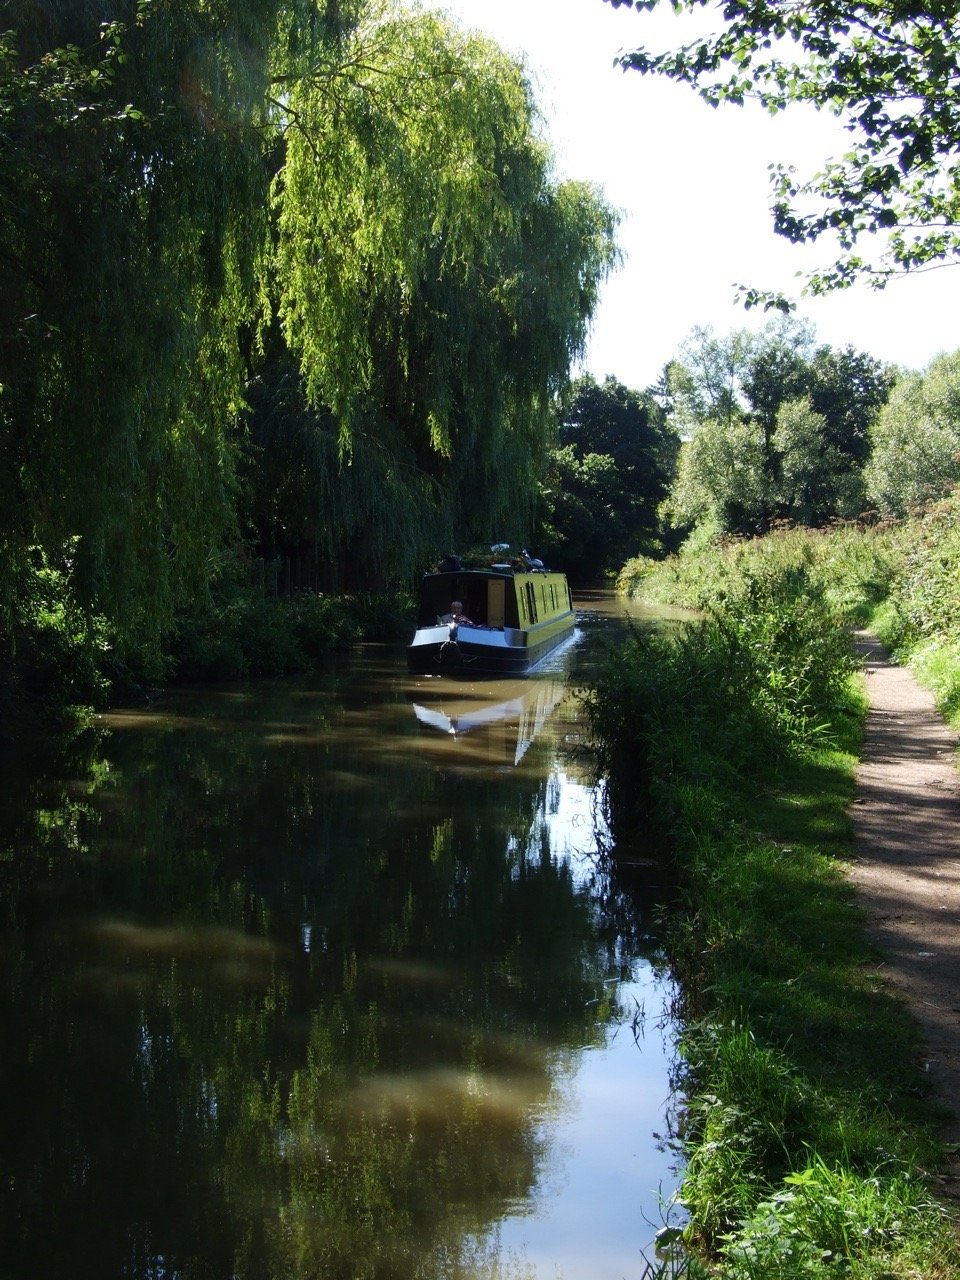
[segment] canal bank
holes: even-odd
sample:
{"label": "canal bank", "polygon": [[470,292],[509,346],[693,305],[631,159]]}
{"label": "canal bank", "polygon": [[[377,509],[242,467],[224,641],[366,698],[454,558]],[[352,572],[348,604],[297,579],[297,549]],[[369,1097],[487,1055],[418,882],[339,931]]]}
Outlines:
{"label": "canal bank", "polygon": [[652,818],[675,855],[681,908],[671,915],[667,949],[681,988],[682,1132],[686,1162],[681,1196],[690,1214],[676,1266],[704,1258],[724,1280],[902,1275],[944,1280],[959,1273],[960,1254],[936,1174],[944,1172],[944,1153],[925,1086],[916,1024],[878,976],[849,878],[854,770],[865,708],[846,640],[800,566],[766,562],[744,584],[731,583],[722,606],[668,639],[651,632],[635,637],[604,674],[591,700],[593,716],[625,830]]}

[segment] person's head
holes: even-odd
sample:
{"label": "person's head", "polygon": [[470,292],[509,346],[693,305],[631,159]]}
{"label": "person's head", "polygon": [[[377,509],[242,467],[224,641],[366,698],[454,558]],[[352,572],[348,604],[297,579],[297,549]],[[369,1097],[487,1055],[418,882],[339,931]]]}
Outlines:
{"label": "person's head", "polygon": [[451,601],[451,613],[458,614],[463,613],[463,603],[458,600]]}

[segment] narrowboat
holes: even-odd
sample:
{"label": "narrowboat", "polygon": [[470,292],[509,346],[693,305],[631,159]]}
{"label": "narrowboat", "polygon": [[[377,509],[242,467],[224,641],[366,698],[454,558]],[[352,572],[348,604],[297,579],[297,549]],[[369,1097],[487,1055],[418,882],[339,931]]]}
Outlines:
{"label": "narrowboat", "polygon": [[409,670],[417,674],[525,676],[574,633],[575,618],[571,593],[564,573],[547,571],[536,561],[525,559],[519,562],[492,563],[482,568],[464,568],[446,561],[440,571],[425,575],[420,586],[418,620],[415,635],[407,650]]}

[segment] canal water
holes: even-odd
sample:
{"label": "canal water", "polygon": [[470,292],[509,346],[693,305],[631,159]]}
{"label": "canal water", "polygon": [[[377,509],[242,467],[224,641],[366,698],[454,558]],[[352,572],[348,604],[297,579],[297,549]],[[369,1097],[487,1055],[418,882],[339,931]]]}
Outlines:
{"label": "canal water", "polygon": [[523,1277],[527,1280],[638,1280],[678,1175],[666,1133],[671,1102],[671,985],[659,962],[653,919],[660,889],[656,868],[611,868],[599,796],[582,750],[587,726],[576,692],[603,644],[617,643],[623,608],[600,595],[583,601],[576,638],[533,679],[465,687],[405,673],[402,647],[366,646],[321,679],[169,693],[148,708],[115,709],[41,774],[24,758],[4,762],[9,784],[0,814],[0,1270],[2,1280],[414,1280]]}

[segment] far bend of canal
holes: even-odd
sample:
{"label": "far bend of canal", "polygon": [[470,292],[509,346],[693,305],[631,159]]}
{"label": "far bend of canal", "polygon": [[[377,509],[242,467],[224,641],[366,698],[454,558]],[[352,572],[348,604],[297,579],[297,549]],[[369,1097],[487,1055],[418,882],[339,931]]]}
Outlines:
{"label": "far bend of canal", "polygon": [[467,687],[406,674],[402,647],[367,646],[321,679],[169,693],[148,709],[119,709],[99,719],[57,774],[34,775],[24,759],[7,764],[0,840],[0,1279],[41,1280],[639,1280],[678,1173],[666,1134],[671,1106],[670,980],[660,967],[650,921],[659,890],[655,870],[613,873],[598,852],[594,787],[578,748],[586,728],[575,690],[602,641],[621,630],[623,606],[600,595],[583,600],[576,639],[535,678]]}

